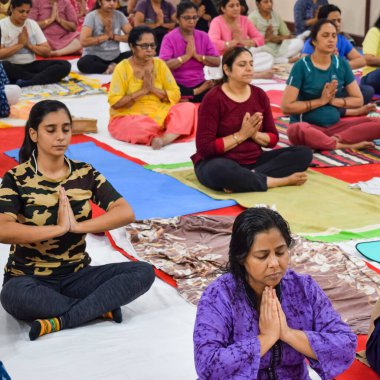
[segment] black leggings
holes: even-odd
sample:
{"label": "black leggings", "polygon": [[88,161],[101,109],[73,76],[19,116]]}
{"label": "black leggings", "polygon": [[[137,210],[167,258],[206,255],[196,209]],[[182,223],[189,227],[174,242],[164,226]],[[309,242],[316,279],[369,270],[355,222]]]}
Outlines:
{"label": "black leggings", "polygon": [[110,264],[99,266],[89,266],[75,273],[66,276],[54,278],[28,275],[13,277],[4,283],[1,295],[1,302],[5,310],[17,319],[28,321],[38,319],[44,319],[56,317],[60,317],[64,328],[74,327],[95,319],[105,313],[131,302],[149,290],[155,278],[154,272],[151,265],[143,262],[126,262],[124,263]]}
{"label": "black leggings", "polygon": [[112,60],[108,61],[101,58],[95,55],[85,55],[80,58],[77,63],[77,66],[80,72],[87,74],[101,74],[105,73],[108,67],[112,63],[118,63],[127,58],[131,56],[131,52],[130,51],[119,54],[119,56]]}
{"label": "black leggings", "polygon": [[41,85],[57,83],[69,74],[71,69],[71,65],[68,61],[62,60],[40,60],[25,64],[16,64],[5,61],[2,62],[5,71],[11,83],[14,84],[20,79],[28,82],[27,86],[36,85]]}
{"label": "black leggings", "polygon": [[267,176],[278,178],[286,177],[296,172],[302,172],[306,170],[312,161],[313,154],[310,148],[302,146],[292,146],[292,147],[277,149],[263,152],[255,164],[247,165],[242,165],[228,158],[220,157],[205,159],[196,164],[195,168],[195,172],[198,179],[203,185],[214,190],[222,191],[226,189],[236,192],[244,192],[267,191]]}

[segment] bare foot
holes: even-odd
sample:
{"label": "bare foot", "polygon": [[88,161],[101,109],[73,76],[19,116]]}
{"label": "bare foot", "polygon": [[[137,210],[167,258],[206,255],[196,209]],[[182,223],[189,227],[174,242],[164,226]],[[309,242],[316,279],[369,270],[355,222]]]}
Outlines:
{"label": "bare foot", "polygon": [[256,72],[254,74],[254,79],[272,79],[274,74],[274,71],[272,70],[266,70],[268,71]]}
{"label": "bare foot", "polygon": [[280,187],[285,186],[298,186],[302,185],[306,182],[308,177],[306,172],[296,172],[289,176],[281,178],[267,177],[267,184],[268,188]]}
{"label": "bare foot", "polygon": [[362,107],[351,109],[347,109],[346,112],[346,116],[358,116],[367,115],[371,112],[376,112],[377,110],[376,104],[372,103],[368,103],[368,104],[362,106]]}
{"label": "bare foot", "polygon": [[160,137],[156,137],[152,139],[151,146],[153,150],[157,150],[161,149],[164,145],[164,143],[163,139],[159,138]]}
{"label": "bare foot", "polygon": [[223,191],[228,194],[232,194],[233,192],[234,191],[224,188]]}
{"label": "bare foot", "polygon": [[112,74],[116,66],[116,63],[111,63],[108,67],[106,71],[105,70],[105,74]]}
{"label": "bare foot", "polygon": [[357,149],[362,150],[367,149],[371,149],[375,147],[375,144],[371,141],[362,141],[357,143],[351,144],[346,144],[338,142],[337,141],[336,148],[337,149]]}

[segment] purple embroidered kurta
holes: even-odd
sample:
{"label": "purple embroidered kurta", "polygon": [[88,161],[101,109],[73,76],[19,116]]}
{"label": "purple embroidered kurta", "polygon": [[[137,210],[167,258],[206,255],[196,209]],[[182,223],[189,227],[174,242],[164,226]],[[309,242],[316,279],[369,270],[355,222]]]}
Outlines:
{"label": "purple embroidered kurta", "polygon": [[[273,356],[275,348],[271,349],[260,359],[259,325],[259,315],[248,298],[242,281],[238,283],[231,274],[225,274],[212,283],[205,291],[198,305],[197,316],[194,331],[194,344],[196,369],[200,379],[221,379],[248,380],[259,379],[300,380],[309,379],[305,356],[284,343],[277,344],[277,359]],[[329,300],[314,280],[309,276],[300,275],[289,269],[281,282],[281,304],[290,328],[304,330],[319,361],[309,359],[311,367],[318,372],[322,379],[331,379],[348,368],[354,359],[357,339],[333,308]],[[271,370],[278,377],[268,377]]]}

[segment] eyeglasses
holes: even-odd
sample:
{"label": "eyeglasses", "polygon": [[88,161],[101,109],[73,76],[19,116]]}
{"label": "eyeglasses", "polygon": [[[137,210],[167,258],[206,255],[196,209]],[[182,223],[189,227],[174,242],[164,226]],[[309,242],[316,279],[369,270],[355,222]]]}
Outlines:
{"label": "eyeglasses", "polygon": [[143,50],[148,50],[149,48],[153,50],[158,46],[154,43],[143,43],[141,44],[137,44],[135,45],[139,47]]}
{"label": "eyeglasses", "polygon": [[180,16],[183,20],[188,21],[196,21],[200,18],[197,16]]}

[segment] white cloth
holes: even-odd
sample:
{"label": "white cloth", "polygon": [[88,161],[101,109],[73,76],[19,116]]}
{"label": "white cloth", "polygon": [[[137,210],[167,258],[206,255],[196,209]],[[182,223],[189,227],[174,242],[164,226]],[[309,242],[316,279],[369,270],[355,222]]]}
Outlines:
{"label": "white cloth", "polygon": [[369,194],[376,195],[380,195],[380,177],[375,177],[367,181],[362,181],[352,184],[348,186],[352,189],[359,189],[364,192]]}
{"label": "white cloth", "polygon": [[21,95],[21,89],[19,86],[15,85],[5,85],[5,92],[8,102],[8,103],[10,106],[15,104],[18,103],[19,100]]}
{"label": "white cloth", "polygon": [[[260,50],[260,48],[249,48],[253,56],[254,64],[254,72],[259,72],[266,71],[270,70],[273,66],[274,62],[274,57],[270,54],[266,52]],[[219,67],[214,67],[204,66],[204,72],[206,80],[217,80],[223,78],[222,63],[222,59]]]}
{"label": "white cloth", "polygon": [[[19,36],[23,29],[23,27],[26,26],[30,43],[34,45],[38,45],[43,43],[47,41],[45,36],[41,29],[36,21],[29,19],[26,20],[24,26],[17,26],[11,22],[9,16],[0,21],[1,39],[1,47],[10,47],[17,44]],[[25,64],[33,62],[35,59],[35,54],[30,50],[24,47],[11,56],[3,60],[5,60],[15,64]]]}

